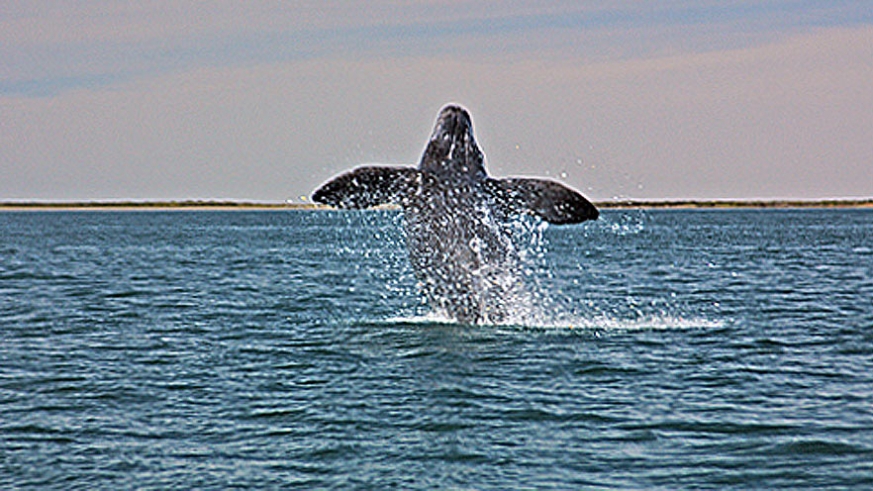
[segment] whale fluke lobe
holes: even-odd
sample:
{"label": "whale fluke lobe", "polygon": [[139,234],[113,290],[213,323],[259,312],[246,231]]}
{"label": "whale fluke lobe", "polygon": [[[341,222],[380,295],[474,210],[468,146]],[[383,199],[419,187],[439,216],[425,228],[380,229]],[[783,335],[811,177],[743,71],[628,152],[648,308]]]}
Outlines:
{"label": "whale fluke lobe", "polygon": [[529,214],[553,224],[574,224],[598,218],[599,213],[595,206],[575,190],[551,180],[515,177],[496,179],[488,177],[484,164],[484,155],[475,141],[470,114],[460,106],[450,104],[441,110],[418,167],[363,166],[333,178],[314,192],[312,198],[316,202],[342,208],[359,209],[394,203],[402,207],[410,262],[423,292],[434,309],[461,323],[496,323],[510,321],[518,304],[530,301],[531,297],[525,290],[520,255],[513,240],[513,222],[520,214]]}
{"label": "whale fluke lobe", "polygon": [[527,178],[506,178],[504,179],[489,179],[485,182],[487,188],[501,205],[509,207],[513,211],[530,213],[550,223],[557,224],[572,224],[597,219],[599,215],[597,208],[580,194],[573,190],[557,182],[545,179]]}
{"label": "whale fluke lobe", "polygon": [[363,166],[338,176],[322,186],[313,194],[312,199],[316,202],[341,208],[356,209],[363,209],[388,204],[400,204],[413,185],[419,174],[415,169],[400,167],[376,166]]}

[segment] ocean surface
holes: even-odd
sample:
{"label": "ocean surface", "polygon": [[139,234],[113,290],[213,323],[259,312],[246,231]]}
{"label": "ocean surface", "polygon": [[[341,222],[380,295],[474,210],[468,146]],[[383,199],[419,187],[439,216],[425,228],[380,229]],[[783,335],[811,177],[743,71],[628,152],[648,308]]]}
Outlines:
{"label": "ocean surface", "polygon": [[463,326],[434,316],[420,296],[406,257],[400,212],[284,211],[61,211],[0,212],[0,489],[180,489],[768,489],[873,489],[873,210],[605,211],[599,221],[564,227],[528,223],[518,237],[525,257],[524,281],[534,301],[520,306],[525,321],[500,325]]}

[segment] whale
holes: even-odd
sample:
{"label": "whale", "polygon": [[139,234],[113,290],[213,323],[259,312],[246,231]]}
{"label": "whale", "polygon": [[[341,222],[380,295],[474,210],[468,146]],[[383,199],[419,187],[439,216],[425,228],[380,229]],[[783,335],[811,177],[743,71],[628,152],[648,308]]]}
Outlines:
{"label": "whale", "polygon": [[440,110],[433,130],[417,167],[369,165],[360,166],[330,179],[313,192],[312,201],[341,209],[364,209],[388,205],[400,206],[409,260],[420,290],[437,313],[461,324],[491,324],[506,322],[514,318],[514,310],[522,301],[530,301],[522,275],[522,255],[514,239],[520,215],[530,215],[548,223],[560,225],[576,224],[599,218],[599,209],[577,191],[551,179],[524,177],[492,178],[486,171],[484,154],[475,141],[470,113],[460,105],[450,104]]}

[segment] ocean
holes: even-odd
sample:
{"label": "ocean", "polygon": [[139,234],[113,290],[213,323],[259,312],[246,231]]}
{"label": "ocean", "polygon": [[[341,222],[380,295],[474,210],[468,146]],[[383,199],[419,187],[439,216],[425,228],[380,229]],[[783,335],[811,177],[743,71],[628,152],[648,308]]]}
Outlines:
{"label": "ocean", "polygon": [[517,237],[526,263],[521,273],[530,297],[517,321],[498,325],[460,325],[434,315],[421,297],[406,255],[399,211],[0,211],[0,489],[180,489],[665,489],[873,489],[873,210],[781,210],[605,210],[599,221],[564,227],[526,222]]}

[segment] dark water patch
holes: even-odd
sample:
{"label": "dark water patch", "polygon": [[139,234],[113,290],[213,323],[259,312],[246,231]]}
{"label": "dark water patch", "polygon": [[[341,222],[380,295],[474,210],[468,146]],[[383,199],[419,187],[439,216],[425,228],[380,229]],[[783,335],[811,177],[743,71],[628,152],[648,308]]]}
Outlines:
{"label": "dark water patch", "polygon": [[873,449],[858,445],[854,445],[840,442],[816,440],[798,440],[779,444],[767,449],[768,453],[775,455],[782,455],[796,457],[808,456],[827,457],[836,457],[834,458],[857,456],[861,457],[866,456],[873,456]]}

